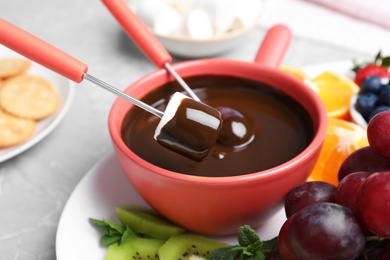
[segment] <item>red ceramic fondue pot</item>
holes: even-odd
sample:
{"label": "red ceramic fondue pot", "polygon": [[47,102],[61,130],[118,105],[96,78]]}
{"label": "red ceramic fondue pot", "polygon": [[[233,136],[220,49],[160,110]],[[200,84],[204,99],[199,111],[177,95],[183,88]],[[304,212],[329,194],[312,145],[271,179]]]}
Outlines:
{"label": "red ceramic fondue pot", "polygon": [[[282,25],[277,25],[268,31],[260,48],[254,62],[250,62],[222,59],[205,59],[182,62],[172,65],[178,74],[185,79],[189,77],[203,75],[230,76],[254,80],[275,87],[290,96],[303,106],[310,116],[313,125],[314,133],[312,141],[302,152],[292,159],[278,166],[262,171],[243,175],[227,177],[208,177],[192,176],[170,171],[156,166],[141,158],[128,148],[122,139],[121,132],[124,119],[134,105],[122,99],[117,99],[113,105],[109,115],[108,125],[115,153],[124,173],[137,191],[153,208],[172,221],[192,231],[208,234],[219,235],[236,233],[240,226],[246,224],[256,227],[282,207],[285,195],[294,187],[306,181],[318,158],[327,129],[327,117],[324,105],[317,95],[301,81],[276,69],[286,50],[291,36],[289,29]],[[80,82],[87,77],[87,66],[81,62],[1,19],[0,20],[0,43],[76,82]],[[136,81],[124,91],[137,99],[142,99],[145,95],[174,80],[165,69],[160,69]],[[166,55],[162,55],[162,63],[169,62]]]}
{"label": "red ceramic fondue pot", "polygon": [[[271,169],[244,175],[228,177],[207,177],[193,176],[170,171],[154,165],[143,159],[129,149],[122,138],[122,129],[124,120],[127,114],[134,106],[120,99],[115,101],[109,114],[109,129],[117,158],[126,176],[134,187],[150,206],[172,221],[192,231],[215,235],[235,234],[240,226],[246,224],[256,227],[282,207],[285,195],[294,187],[304,182],[310,174],[318,158],[327,129],[327,115],[322,101],[312,90],[301,81],[277,69],[289,44],[291,36],[290,30],[282,25],[276,25],[268,31],[256,56],[254,62],[250,62],[222,59],[204,59],[181,62],[173,65],[174,70],[183,78],[206,75],[239,77],[264,83],[279,89],[300,103],[310,115],[314,129],[314,137],[305,150],[291,160]],[[165,84],[174,80],[164,68],[164,64],[171,62],[171,57],[137,18],[121,0],[103,0],[103,2],[117,19],[125,30],[144,52],[160,69],[140,79],[125,90],[128,94],[140,99]]]}

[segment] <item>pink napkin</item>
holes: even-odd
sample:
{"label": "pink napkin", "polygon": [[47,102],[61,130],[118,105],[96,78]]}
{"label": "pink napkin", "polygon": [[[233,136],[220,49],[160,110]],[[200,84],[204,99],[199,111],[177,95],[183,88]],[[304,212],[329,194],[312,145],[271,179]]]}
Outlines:
{"label": "pink napkin", "polygon": [[381,26],[387,29],[390,29],[390,21],[389,17],[390,13],[390,1],[386,0],[305,0],[307,1],[318,4],[337,11],[343,13],[358,19],[362,20]]}

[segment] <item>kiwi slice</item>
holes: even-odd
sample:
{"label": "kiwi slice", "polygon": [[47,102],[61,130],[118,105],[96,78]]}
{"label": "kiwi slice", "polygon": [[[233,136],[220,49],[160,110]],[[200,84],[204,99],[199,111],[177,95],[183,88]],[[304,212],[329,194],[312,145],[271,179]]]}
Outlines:
{"label": "kiwi slice", "polygon": [[228,247],[229,245],[216,240],[204,237],[199,235],[189,234],[181,234],[179,235],[173,236],[166,241],[160,248],[158,251],[158,254],[161,260],[197,260],[206,259],[210,252],[219,248]]}
{"label": "kiwi slice", "polygon": [[116,213],[119,219],[123,225],[127,225],[134,231],[142,235],[156,239],[163,240],[167,240],[169,237],[183,233],[186,230],[181,227],[177,226],[165,219],[155,213],[150,209],[138,206],[117,206],[116,209]]}
{"label": "kiwi slice", "polygon": [[159,260],[158,252],[159,248],[163,245],[165,241],[153,239],[141,238],[133,238],[125,241],[119,245],[117,243],[110,245],[105,256],[104,260],[130,260],[128,259],[137,260],[141,260],[145,259],[150,260]]}

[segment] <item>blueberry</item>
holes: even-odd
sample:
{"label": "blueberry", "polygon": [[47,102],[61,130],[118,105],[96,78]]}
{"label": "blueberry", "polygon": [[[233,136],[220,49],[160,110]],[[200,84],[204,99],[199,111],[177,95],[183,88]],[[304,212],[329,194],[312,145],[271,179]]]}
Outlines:
{"label": "blueberry", "polygon": [[369,117],[369,120],[371,120],[371,118],[372,118],[377,114],[384,111],[389,110],[390,110],[390,106],[380,105],[381,106],[377,106],[371,113]]}
{"label": "blueberry", "polygon": [[359,93],[356,102],[355,106],[357,111],[367,120],[374,109],[377,106],[379,99],[378,95],[375,94],[370,92],[365,92],[367,93]]}
{"label": "blueberry", "polygon": [[383,84],[382,86],[381,80],[379,77],[375,76],[368,76],[361,84],[361,92],[368,92],[377,94],[381,91]]}
{"label": "blueberry", "polygon": [[380,93],[379,94],[379,103],[382,105],[390,106],[390,85],[384,85]]}

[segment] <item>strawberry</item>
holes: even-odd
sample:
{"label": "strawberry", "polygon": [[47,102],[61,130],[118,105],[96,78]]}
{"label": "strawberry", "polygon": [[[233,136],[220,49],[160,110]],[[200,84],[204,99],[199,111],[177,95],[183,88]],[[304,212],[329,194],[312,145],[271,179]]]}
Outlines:
{"label": "strawberry", "polygon": [[373,62],[366,62],[362,64],[358,64],[354,61],[354,68],[352,69],[355,73],[356,72],[354,82],[360,86],[363,81],[364,81],[366,77],[371,76],[377,76],[381,78],[389,78],[390,76],[389,68],[390,66],[390,57],[382,57],[381,52],[379,52],[376,56]]}
{"label": "strawberry", "polygon": [[369,64],[367,65],[362,67],[356,71],[355,79],[355,83],[359,85],[360,86],[363,81],[364,81],[366,77],[371,76],[377,76],[381,78],[386,78],[390,77],[390,74],[387,68],[383,66],[381,66],[374,64]]}

